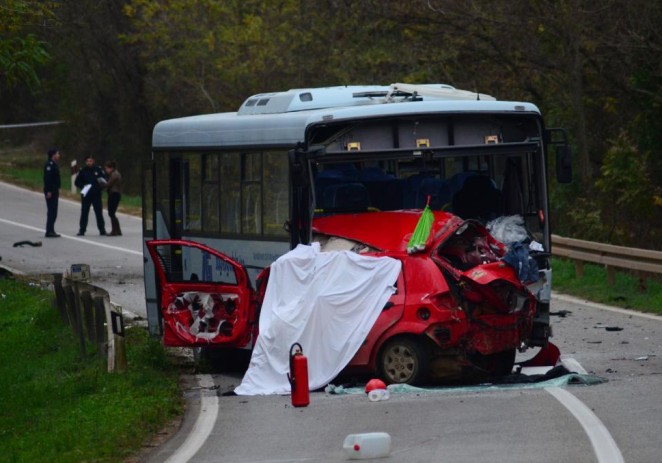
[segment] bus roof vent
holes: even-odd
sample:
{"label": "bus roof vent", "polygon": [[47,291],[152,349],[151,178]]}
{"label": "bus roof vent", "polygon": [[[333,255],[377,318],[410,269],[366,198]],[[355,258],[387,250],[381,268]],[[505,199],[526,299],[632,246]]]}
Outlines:
{"label": "bus roof vent", "polygon": [[387,86],[351,86],[297,89],[280,92],[258,94],[250,97],[242,104],[238,111],[238,115],[273,114],[339,107],[345,107],[376,104],[430,100],[496,100],[492,96],[475,92],[457,89],[449,85],[441,84],[404,84],[398,83]]}
{"label": "bus roof vent", "polygon": [[[307,89],[292,89],[287,91],[254,95],[245,100],[238,111],[238,115],[269,114],[283,113],[337,107],[342,107],[382,103],[389,87],[383,86],[346,86],[342,87],[311,88]],[[377,98],[355,98],[355,93],[374,92],[382,94]]]}
{"label": "bus roof vent", "polygon": [[436,100],[489,100],[493,101],[497,98],[486,94],[464,90],[457,89],[449,85],[441,84],[411,84],[395,83],[390,86],[389,91],[385,98],[387,102],[394,102],[403,97],[409,95],[416,97],[425,97]]}

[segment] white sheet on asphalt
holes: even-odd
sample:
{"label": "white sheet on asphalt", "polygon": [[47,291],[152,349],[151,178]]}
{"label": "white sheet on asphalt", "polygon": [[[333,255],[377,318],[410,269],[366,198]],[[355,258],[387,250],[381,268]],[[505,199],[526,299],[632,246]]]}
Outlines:
{"label": "white sheet on asphalt", "polygon": [[289,394],[291,390],[288,379],[290,346],[296,342],[300,343],[308,360],[309,386],[311,390],[325,386],[345,367],[358,350],[389,298],[395,291],[395,285],[401,266],[400,261],[392,258],[363,256],[349,251],[321,252],[318,242],[309,246],[300,245],[276,261],[272,266],[259,321],[259,336],[247,371],[241,383],[234,391],[239,395]]}

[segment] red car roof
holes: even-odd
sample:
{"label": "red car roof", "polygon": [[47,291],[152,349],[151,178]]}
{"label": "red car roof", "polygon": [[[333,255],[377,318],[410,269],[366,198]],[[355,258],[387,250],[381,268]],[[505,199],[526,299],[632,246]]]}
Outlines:
{"label": "red car roof", "polygon": [[[422,210],[403,210],[397,211],[372,212],[351,214],[342,214],[313,218],[313,232],[345,238],[367,244],[382,251],[406,252],[408,242],[422,214]],[[463,220],[449,213],[433,210],[434,220],[431,231],[431,236],[437,235],[447,224],[452,225],[449,229],[455,229]]]}

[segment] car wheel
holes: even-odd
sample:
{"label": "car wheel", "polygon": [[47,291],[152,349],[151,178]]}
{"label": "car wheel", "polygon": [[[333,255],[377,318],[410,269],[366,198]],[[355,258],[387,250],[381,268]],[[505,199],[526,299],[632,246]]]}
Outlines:
{"label": "car wheel", "polygon": [[379,358],[379,369],[382,379],[389,384],[407,384],[412,385],[422,383],[427,376],[429,360],[428,356],[423,346],[415,340],[408,338],[397,338],[387,342],[381,351]]}

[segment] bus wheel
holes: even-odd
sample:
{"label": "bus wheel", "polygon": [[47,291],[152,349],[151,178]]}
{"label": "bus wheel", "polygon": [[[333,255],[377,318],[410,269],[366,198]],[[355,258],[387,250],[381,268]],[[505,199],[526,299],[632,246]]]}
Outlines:
{"label": "bus wheel", "polygon": [[427,378],[429,361],[429,357],[425,349],[420,342],[410,338],[402,337],[389,340],[382,349],[378,358],[378,368],[381,376],[388,384],[410,384],[408,385],[421,384]]}

